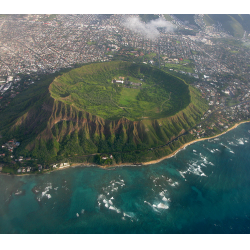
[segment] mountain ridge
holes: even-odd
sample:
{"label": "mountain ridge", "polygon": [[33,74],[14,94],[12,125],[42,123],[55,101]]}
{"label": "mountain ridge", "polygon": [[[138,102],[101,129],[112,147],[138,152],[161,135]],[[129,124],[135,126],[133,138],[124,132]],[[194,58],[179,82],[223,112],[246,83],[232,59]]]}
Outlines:
{"label": "mountain ridge", "polygon": [[[196,22],[195,17],[198,14],[163,14],[164,18],[168,21],[172,22],[176,18],[193,30],[181,29],[178,31],[185,34],[195,35],[199,30],[204,28],[204,24],[206,27],[213,26],[217,27],[221,31],[225,32],[230,35],[236,38],[242,38],[245,32],[250,33],[250,14],[204,14],[202,18],[204,23],[202,26]],[[149,14],[139,14],[140,21],[147,24],[152,21],[159,19],[161,15]],[[99,16],[104,16],[103,14]]]}
{"label": "mountain ridge", "polygon": [[[249,33],[250,31],[250,15],[248,14],[204,14],[202,18],[206,27],[215,25],[232,36],[236,38],[242,38],[244,34],[245,31]],[[195,30],[198,30],[199,26],[195,21],[195,14],[174,14],[173,16],[177,17],[178,19],[187,24],[193,26]]]}
{"label": "mountain ridge", "polygon": [[[113,153],[115,162],[117,163],[126,162],[139,162],[148,157],[146,153],[134,153],[140,150],[146,150],[164,145],[189,129],[194,126],[203,114],[207,107],[203,102],[199,92],[192,87],[188,86],[190,92],[191,100],[188,106],[174,115],[157,119],[144,119],[136,121],[132,121],[124,117],[116,120],[105,119],[99,116],[90,113],[75,106],[53,98],[50,91],[51,84],[44,84],[44,92],[39,94],[40,98],[20,116],[13,122],[10,129],[5,130],[5,136],[9,138],[14,137],[21,141],[23,147],[17,148],[17,154],[36,158],[41,162],[51,163],[70,159],[71,162],[79,162],[75,159],[84,155]],[[101,158],[93,156],[86,160],[89,162],[96,162],[102,164]],[[163,154],[156,154],[149,159],[159,158]],[[116,154],[112,152],[121,152]]]}

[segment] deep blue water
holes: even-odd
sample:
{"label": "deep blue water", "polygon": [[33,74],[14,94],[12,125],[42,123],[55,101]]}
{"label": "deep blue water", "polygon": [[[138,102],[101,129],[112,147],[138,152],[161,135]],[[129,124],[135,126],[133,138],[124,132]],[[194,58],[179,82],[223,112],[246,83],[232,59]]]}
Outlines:
{"label": "deep blue water", "polygon": [[[250,123],[246,123],[220,137],[190,145],[171,158],[154,165],[131,167],[121,167],[111,168],[107,170],[95,167],[78,167],[57,171],[41,175],[19,176],[0,176],[0,233],[140,233],[250,233],[250,132]],[[22,191],[22,195],[16,195],[17,191]]]}

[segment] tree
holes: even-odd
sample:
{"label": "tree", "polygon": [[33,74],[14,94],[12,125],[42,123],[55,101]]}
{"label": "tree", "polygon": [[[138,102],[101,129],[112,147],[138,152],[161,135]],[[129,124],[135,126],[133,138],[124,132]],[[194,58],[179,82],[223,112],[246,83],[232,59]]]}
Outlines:
{"label": "tree", "polygon": [[107,153],[111,151],[107,141],[105,140],[100,140],[98,147],[98,152],[105,153]]}

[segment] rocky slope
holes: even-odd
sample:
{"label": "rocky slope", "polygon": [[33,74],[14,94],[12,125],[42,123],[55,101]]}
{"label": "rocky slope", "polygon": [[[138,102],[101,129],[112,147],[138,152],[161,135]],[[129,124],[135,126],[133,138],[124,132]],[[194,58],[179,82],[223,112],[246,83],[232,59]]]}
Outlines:
{"label": "rocky slope", "polygon": [[[9,119],[9,125],[0,123],[0,129],[5,138],[15,138],[21,141],[21,146],[16,153],[37,158],[41,161],[52,162],[68,159],[78,162],[76,158],[83,156],[99,153],[105,154],[112,153],[116,156],[118,154],[127,154],[125,158],[119,156],[115,162],[134,161],[134,157],[130,157],[136,150],[138,155],[143,155],[145,153],[138,153],[146,150],[164,145],[186,131],[197,123],[200,119],[207,107],[200,95],[198,91],[189,86],[191,102],[187,107],[176,114],[172,116],[159,119],[146,119],[138,121],[131,121],[125,118],[114,120],[104,119],[98,116],[91,114],[72,105],[53,98],[46,83],[41,91],[35,96],[30,97],[26,106],[19,112],[12,111],[20,104],[17,100],[15,105],[4,113]],[[16,114],[10,115],[10,110]],[[94,161],[93,157],[88,161]],[[156,154],[153,158],[157,158]]]}

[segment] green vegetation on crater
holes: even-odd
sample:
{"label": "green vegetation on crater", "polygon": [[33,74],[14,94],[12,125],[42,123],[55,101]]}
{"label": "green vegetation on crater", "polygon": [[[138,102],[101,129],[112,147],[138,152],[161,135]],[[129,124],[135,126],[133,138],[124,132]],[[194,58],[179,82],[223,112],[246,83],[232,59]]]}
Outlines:
{"label": "green vegetation on crater", "polygon": [[[188,106],[190,102],[190,97],[188,85],[181,80],[166,73],[158,69],[142,64],[135,64],[128,62],[114,61],[112,62],[86,65],[56,78],[50,87],[50,92],[52,97],[68,104],[73,105],[80,109],[109,120],[116,120],[124,117],[133,121],[140,120],[144,118],[151,119],[157,119],[173,115]],[[114,83],[111,81],[115,79],[119,80],[119,77],[123,79],[123,83],[120,82]]]}
{"label": "green vegetation on crater", "polygon": [[[0,124],[1,143],[5,143],[13,138],[22,143],[13,153],[16,160],[20,156],[30,160],[13,162],[9,157],[4,170],[15,173],[19,167],[30,166],[37,170],[37,164],[43,164],[49,167],[52,163],[61,162],[84,162],[102,164],[137,163],[158,159],[171,153],[184,143],[193,139],[192,135],[186,132],[198,123],[208,107],[206,100],[202,97],[200,92],[177,76],[170,75],[160,70],[148,65],[117,61],[106,63],[95,63],[44,78],[39,84],[34,84],[18,95],[2,113]],[[112,80],[120,76],[124,79],[142,84],[135,88],[118,87],[119,83],[112,84]],[[109,158],[112,153],[113,159]]]}

